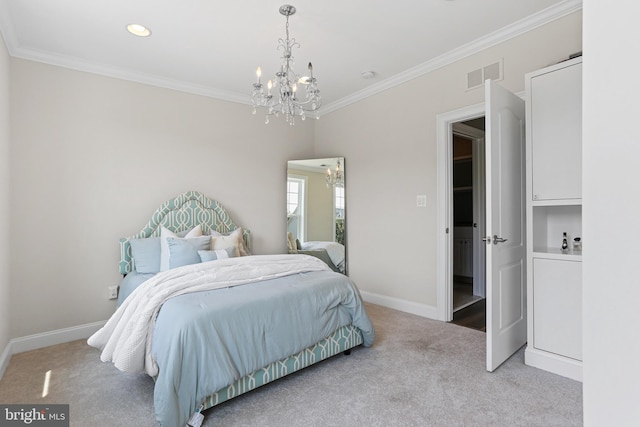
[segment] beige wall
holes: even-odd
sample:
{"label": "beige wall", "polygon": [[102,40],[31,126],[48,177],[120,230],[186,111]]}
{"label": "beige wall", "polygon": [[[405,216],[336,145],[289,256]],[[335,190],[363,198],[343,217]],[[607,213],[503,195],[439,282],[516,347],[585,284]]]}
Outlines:
{"label": "beige wall", "polygon": [[119,251],[118,238],[138,232],[161,203],[187,190],[198,190],[221,202],[238,224],[252,230],[252,251],[256,253],[286,253],[285,226],[285,195],[286,163],[288,159],[312,157],[313,151],[313,121],[289,126],[279,120],[265,126],[263,116],[252,116],[248,106],[13,58],[12,63],[12,183],[11,294],[12,312],[10,325],[12,338],[108,319],[114,309],[114,302],[106,299],[107,286],[119,283],[118,264]]}
{"label": "beige wall", "polygon": [[10,321],[9,304],[10,285],[9,254],[10,212],[9,208],[10,196],[10,174],[9,170],[10,142],[10,59],[3,38],[0,34],[0,378],[3,374],[2,355],[9,343],[10,333],[9,325]]}
{"label": "beige wall", "polygon": [[640,138],[630,129],[638,118],[638,86],[637,55],[628,51],[629,44],[640,39],[640,29],[637,24],[639,8],[637,2],[604,2],[597,0],[584,0],[584,37],[585,57],[583,63],[583,235],[584,242],[583,261],[583,357],[584,425],[588,427],[613,426],[637,426],[640,419],[640,386],[639,341],[640,310],[632,304],[640,299],[640,285],[635,269],[640,258],[638,208],[638,183],[640,179]]}
{"label": "beige wall", "polygon": [[[239,224],[252,229],[254,253],[285,252],[284,187],[286,161],[290,159],[345,156],[349,165],[348,218],[348,243],[350,274],[365,292],[431,307],[436,307],[436,115],[484,101],[481,89],[465,91],[466,72],[504,58],[505,79],[500,83],[515,92],[524,90],[523,74],[562,59],[581,49],[581,13],[576,13],[323,117],[321,121],[309,121],[290,127],[276,120],[266,127],[261,117],[251,116],[247,106],[12,58],[12,180],[11,299],[14,309],[11,318],[11,338],[108,319],[114,303],[105,299],[106,287],[117,283],[118,237],[137,232],[160,202],[185,190],[197,189],[223,202]],[[415,207],[416,194],[427,194],[427,209]]]}
{"label": "beige wall", "polygon": [[[316,157],[344,156],[349,169],[348,186],[346,197],[348,230],[347,241],[350,275],[362,290],[428,307],[436,307],[436,225],[437,221],[436,166],[436,115],[483,102],[482,89],[465,90],[467,72],[504,58],[504,80],[499,83],[513,92],[524,91],[524,74],[566,58],[573,53],[581,50],[581,13],[578,12],[403,84],[322,117],[315,127]],[[416,197],[419,193],[427,196],[427,208],[416,208]]]}

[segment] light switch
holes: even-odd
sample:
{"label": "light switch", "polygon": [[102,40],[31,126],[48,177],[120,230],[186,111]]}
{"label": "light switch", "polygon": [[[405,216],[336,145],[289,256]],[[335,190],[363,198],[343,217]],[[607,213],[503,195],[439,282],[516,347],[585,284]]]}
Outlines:
{"label": "light switch", "polygon": [[427,205],[427,199],[426,195],[417,195],[416,202],[416,206],[419,207],[426,207]]}

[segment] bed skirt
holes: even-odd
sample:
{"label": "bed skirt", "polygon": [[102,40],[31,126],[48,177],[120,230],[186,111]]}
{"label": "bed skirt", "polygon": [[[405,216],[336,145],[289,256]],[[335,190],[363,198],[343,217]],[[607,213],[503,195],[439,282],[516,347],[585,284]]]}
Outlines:
{"label": "bed skirt", "polygon": [[338,329],[332,335],[294,355],[273,363],[241,378],[232,384],[207,397],[203,404],[203,410],[212,407],[297,371],[362,344],[363,340],[360,330],[352,325],[348,325]]}

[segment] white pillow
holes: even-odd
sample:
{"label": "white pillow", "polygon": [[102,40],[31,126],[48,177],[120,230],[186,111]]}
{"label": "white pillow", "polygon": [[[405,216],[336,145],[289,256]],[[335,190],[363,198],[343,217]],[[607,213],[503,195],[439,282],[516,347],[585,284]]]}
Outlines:
{"label": "white pillow", "polygon": [[235,249],[235,256],[245,256],[249,255],[244,244],[243,235],[243,228],[238,228],[228,235],[223,235],[214,231],[211,232],[211,250]]}
{"label": "white pillow", "polygon": [[[169,270],[170,266],[170,253],[169,246],[167,240],[168,237],[176,238],[180,238],[177,234],[173,232],[163,226],[161,227],[160,244],[161,253],[160,264],[160,271],[164,271]],[[201,224],[197,226],[190,230],[183,238],[191,238],[203,236]]]}

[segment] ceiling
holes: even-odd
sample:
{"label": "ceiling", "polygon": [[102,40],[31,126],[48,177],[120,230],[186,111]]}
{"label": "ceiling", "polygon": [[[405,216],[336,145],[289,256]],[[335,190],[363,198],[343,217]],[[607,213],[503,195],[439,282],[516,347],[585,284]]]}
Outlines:
{"label": "ceiling", "polygon": [[[285,19],[277,10],[289,0],[242,0],[238,1],[194,0],[0,0],[0,30],[12,56],[247,104],[257,65],[262,66],[264,82],[279,68],[281,50],[277,51],[278,39],[285,36]],[[307,63],[312,61],[323,99],[321,114],[331,111],[415,77],[582,8],[582,0],[290,0],[298,12],[290,18],[290,33],[300,44],[300,49],[294,49],[295,69],[302,75]],[[144,24],[152,30],[152,36],[145,38],[133,36],[124,28],[131,23]],[[375,78],[365,80],[361,74],[366,71],[375,71]]]}
{"label": "ceiling", "polygon": [[[342,165],[344,164],[344,158],[319,158],[317,159],[312,159],[292,160],[288,161],[288,167],[290,168],[322,173],[326,172],[328,168],[336,170],[337,162],[340,161]],[[342,167],[344,170],[344,166],[341,166]]]}

